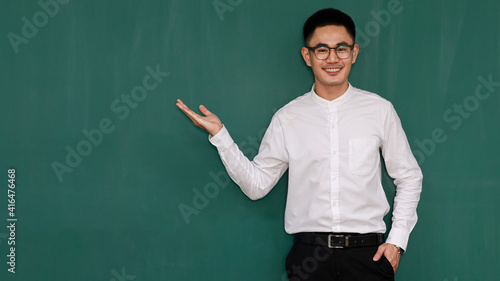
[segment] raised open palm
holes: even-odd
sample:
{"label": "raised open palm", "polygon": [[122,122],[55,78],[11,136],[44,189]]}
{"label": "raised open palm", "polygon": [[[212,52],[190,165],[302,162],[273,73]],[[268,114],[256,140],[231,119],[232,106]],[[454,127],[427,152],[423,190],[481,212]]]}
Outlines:
{"label": "raised open palm", "polygon": [[193,121],[194,125],[203,129],[213,136],[219,132],[223,126],[219,118],[214,114],[209,111],[205,106],[201,105],[200,104],[199,108],[201,112],[204,116],[198,114],[193,111],[182,102],[182,100],[178,99],[176,105]]}

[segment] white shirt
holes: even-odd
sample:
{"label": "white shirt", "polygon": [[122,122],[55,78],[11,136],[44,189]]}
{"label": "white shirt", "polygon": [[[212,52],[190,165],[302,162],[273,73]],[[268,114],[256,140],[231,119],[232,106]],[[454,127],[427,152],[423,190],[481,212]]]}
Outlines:
{"label": "white shirt", "polygon": [[412,153],[398,117],[391,103],[378,95],[355,88],[349,84],[348,90],[340,97],[332,101],[321,98],[314,91],[314,84],[311,91],[295,99],[276,112],[263,138],[258,154],[252,161],[248,160],[233,141],[225,127],[209,140],[216,146],[229,175],[248,197],[253,200],[261,199],[273,188],[285,171],[289,169],[288,193],[285,214],[285,231],[290,234],[301,232],[385,233],[386,229],[383,217],[389,212],[390,208],[381,183],[380,150],[388,172],[397,187],[394,202],[392,227],[386,242],[406,249],[409,236],[417,221],[416,210],[422,186],[422,173]]}

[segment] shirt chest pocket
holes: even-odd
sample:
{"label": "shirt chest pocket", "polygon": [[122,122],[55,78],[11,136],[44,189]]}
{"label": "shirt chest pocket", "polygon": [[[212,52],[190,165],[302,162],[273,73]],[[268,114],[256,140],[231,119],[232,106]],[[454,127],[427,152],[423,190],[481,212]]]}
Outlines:
{"label": "shirt chest pocket", "polygon": [[349,167],[350,171],[354,174],[363,176],[369,174],[374,171],[377,167],[380,160],[378,139],[374,137],[372,138],[357,138],[349,140]]}

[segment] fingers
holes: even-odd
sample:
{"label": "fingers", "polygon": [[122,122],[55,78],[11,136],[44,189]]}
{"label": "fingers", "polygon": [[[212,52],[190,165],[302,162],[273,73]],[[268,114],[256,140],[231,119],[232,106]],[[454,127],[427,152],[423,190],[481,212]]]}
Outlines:
{"label": "fingers", "polygon": [[195,113],[187,107],[182,101],[183,100],[177,99],[177,104],[176,102],[177,107],[181,109],[184,112],[189,115],[190,114]]}
{"label": "fingers", "polygon": [[178,99],[176,104],[178,108],[180,108],[187,116],[193,120],[193,118],[196,118],[196,116],[200,116],[194,112],[181,101],[183,100]]}
{"label": "fingers", "polygon": [[205,106],[201,105],[198,107],[204,116],[202,116],[194,112],[190,109],[178,98],[176,105],[192,120],[193,124],[197,126],[211,134],[212,136],[216,134],[221,130],[223,126],[219,118],[214,114],[209,111]]}
{"label": "fingers", "polygon": [[186,106],[185,105],[182,101],[183,100],[177,99],[177,101],[176,105],[180,108],[181,106],[188,107]]}
{"label": "fingers", "polygon": [[197,114],[187,107],[182,101],[183,100],[178,99],[176,104],[178,108],[182,110],[193,122],[196,126],[199,126],[199,122],[198,121],[201,116]]}
{"label": "fingers", "polygon": [[[196,118],[201,116],[193,111],[182,102],[182,100],[178,99],[176,105],[184,112],[190,117]],[[212,114],[207,108],[202,105],[200,105],[200,110],[205,116],[208,115]]]}
{"label": "fingers", "polygon": [[392,260],[390,260],[390,262],[393,268],[394,272],[396,272],[399,264],[400,257],[401,256],[396,254],[396,257]]}
{"label": "fingers", "polygon": [[373,261],[379,261],[383,254],[384,254],[385,250],[385,245],[383,244],[381,245],[380,245],[376,253],[373,258]]}
{"label": "fingers", "polygon": [[208,116],[212,114],[204,105],[200,105],[199,108],[202,114],[205,114],[203,115]]}
{"label": "fingers", "polygon": [[383,243],[385,244],[380,245],[376,253],[373,258],[374,261],[378,261],[383,256],[385,256],[390,263],[393,268],[393,269],[395,273],[397,269],[399,264],[400,256],[398,253],[398,247],[392,244]]}
{"label": "fingers", "polygon": [[393,265],[394,272],[396,273],[397,269],[398,269],[399,261],[399,259],[395,265]]}

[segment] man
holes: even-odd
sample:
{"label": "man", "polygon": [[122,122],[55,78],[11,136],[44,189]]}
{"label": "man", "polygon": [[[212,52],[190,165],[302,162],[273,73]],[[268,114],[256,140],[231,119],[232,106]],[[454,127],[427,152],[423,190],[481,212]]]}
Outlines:
{"label": "man", "polygon": [[[276,112],[262,141],[258,155],[250,162],[238,148],[217,116],[203,106],[199,107],[203,117],[193,112],[179,99],[177,105],[194,123],[210,133],[210,142],[216,146],[229,175],[248,197],[254,200],[264,197],[276,184],[285,171],[289,168],[289,183],[285,216],[285,231],[295,235],[295,243],[289,253],[286,261],[287,273],[290,280],[334,280],[361,281],[393,280],[402,253],[406,248],[409,236],[417,220],[416,208],[420,197],[422,181],[422,173],[412,153],[398,117],[391,103],[375,94],[355,88],[348,81],[348,76],[359,52],[359,47],[355,42],[355,25],[349,16],[336,9],[325,9],[317,12],[307,20],[304,26],[305,47],[301,49],[302,57],[314,73],[315,81],[311,91],[295,99]],[[392,227],[384,244],[385,223],[382,218],[389,212],[390,208],[381,183],[380,150],[389,173],[397,187],[394,203]]]}

